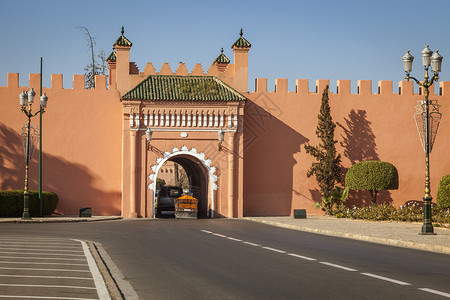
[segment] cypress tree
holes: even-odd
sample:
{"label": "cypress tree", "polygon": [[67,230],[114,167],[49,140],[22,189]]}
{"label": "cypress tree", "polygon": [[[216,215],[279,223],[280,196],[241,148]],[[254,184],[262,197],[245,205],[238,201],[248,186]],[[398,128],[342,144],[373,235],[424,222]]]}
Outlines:
{"label": "cypress tree", "polygon": [[331,112],[328,95],[328,85],[324,90],[322,96],[322,102],[319,115],[318,116],[318,123],[316,131],[316,135],[321,140],[317,146],[313,146],[308,143],[305,147],[306,153],[314,157],[316,161],[311,166],[307,173],[308,178],[314,175],[319,186],[322,197],[327,197],[331,195],[336,183],[340,182],[341,176],[340,166],[341,160],[341,155],[337,153],[335,145],[337,142],[334,138],[334,133],[336,125],[333,121],[331,116]]}

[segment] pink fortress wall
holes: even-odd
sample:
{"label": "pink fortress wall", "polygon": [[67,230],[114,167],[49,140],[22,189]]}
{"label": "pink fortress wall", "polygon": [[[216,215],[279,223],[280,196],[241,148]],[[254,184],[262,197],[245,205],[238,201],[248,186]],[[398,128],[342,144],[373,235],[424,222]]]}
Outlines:
{"label": "pink fortress wall", "polygon": [[[88,90],[84,89],[84,75],[74,75],[73,88],[64,89],[62,85],[62,74],[53,74],[50,88],[42,88],[49,98],[47,109],[43,116],[43,190],[57,193],[59,197],[58,212],[64,214],[76,214],[79,207],[93,207],[93,214],[110,215],[120,214],[121,200],[121,107],[117,90],[106,90],[106,76],[96,76],[96,89]],[[3,108],[0,112],[0,190],[23,189],[25,165],[20,131],[27,118],[20,110],[18,95],[24,90],[28,91],[32,86],[39,96],[39,74],[30,74],[29,86],[18,87],[18,74],[8,74],[8,83],[0,83],[0,99]],[[38,190],[38,151],[36,151],[31,162],[30,177],[30,189]],[[32,125],[39,125],[39,115],[32,119]],[[38,109],[39,105],[36,98],[33,109]]]}
{"label": "pink fortress wall", "polygon": [[[304,150],[304,143],[319,144],[315,133],[323,89],[329,84],[328,80],[316,80],[318,93],[310,92],[308,88],[308,80],[300,79],[296,81],[296,91],[287,91],[287,79],[276,79],[276,92],[267,92],[267,79],[258,78],[254,92],[248,94],[249,101],[246,106],[244,134],[245,138],[244,175],[244,215],[290,215],[295,208],[306,208],[309,213],[322,213],[313,208],[314,202],[321,200],[314,177],[307,178],[306,174],[313,160]],[[339,93],[331,90],[329,96],[333,120],[337,123],[335,135],[338,151],[342,155],[343,167],[348,168],[354,163],[365,160],[379,160],[391,162],[397,167],[399,174],[399,190],[382,192],[378,202],[389,202],[399,206],[411,200],[421,200],[424,193],[425,161],[414,119],[416,101],[425,98],[413,93],[413,82],[400,82],[401,94],[393,92],[392,81],[382,81],[378,83],[380,94],[372,94],[371,81],[358,81],[359,94],[350,94],[350,80],[338,80]],[[447,156],[450,143],[450,82],[440,82],[442,96],[430,93],[430,99],[438,100],[442,106],[440,110],[443,116],[436,141],[431,156],[431,173],[432,195],[435,202],[438,183],[441,177],[450,173],[450,161]],[[352,191],[348,203],[359,205],[370,202],[369,193]]]}
{"label": "pink fortress wall", "polygon": [[[52,75],[51,88],[43,88],[49,98],[43,129],[44,190],[56,192],[60,198],[58,213],[75,215],[80,207],[91,207],[96,215],[151,216],[152,192],[148,190],[150,169],[161,155],[147,150],[142,119],[135,146],[137,152],[133,155],[130,148],[130,108],[122,105],[119,97],[150,74],[205,75],[217,76],[248,98],[243,109],[239,109],[239,127],[233,145],[229,133],[225,135],[224,148],[235,148],[235,153],[216,150],[218,136],[215,132],[184,140],[179,137],[171,138],[171,134],[156,134],[151,144],[163,152],[184,146],[204,152],[217,169],[217,190],[214,195],[216,215],[230,217],[273,215],[291,215],[295,208],[306,208],[309,214],[322,214],[312,206],[320,197],[315,179],[305,177],[313,160],[304,150],[305,143],[318,144],[315,133],[323,89],[329,84],[328,80],[316,80],[317,92],[309,91],[307,79],[296,80],[296,91],[287,91],[288,79],[276,79],[276,92],[268,92],[268,79],[258,78],[254,92],[248,92],[247,82],[248,70],[248,49],[235,51],[234,64],[204,68],[197,64],[190,73],[182,63],[175,69],[164,63],[159,73],[149,62],[142,73],[129,61],[130,49],[117,49],[117,63],[110,63],[111,89],[106,89],[106,76],[97,76],[96,89],[84,90],[84,75],[74,75],[73,88],[62,88],[62,75]],[[349,168],[353,163],[371,159],[391,162],[398,168],[400,179],[399,190],[380,193],[379,200],[401,205],[411,200],[421,200],[424,193],[424,158],[413,117],[416,103],[424,97],[413,93],[413,82],[400,82],[401,92],[389,81],[379,81],[379,93],[372,94],[372,81],[358,81],[359,94],[351,94],[349,80],[338,80],[339,91],[330,91],[331,114],[337,124],[336,133],[338,152],[342,154],[344,167]],[[18,94],[33,87],[39,95],[39,75],[31,73],[28,87],[19,87],[18,74],[8,74],[7,83],[0,83],[0,189],[23,189],[25,162],[19,133],[26,119],[18,104]],[[430,98],[440,101],[443,116],[431,158],[432,197],[435,202],[438,182],[442,176],[450,173],[450,162],[447,158],[450,141],[450,82],[439,82],[441,95],[430,94]],[[38,189],[37,152],[31,162],[30,189]],[[348,203],[361,205],[370,201],[368,193],[352,192]],[[153,109],[153,103],[136,103],[133,108],[142,117],[141,109]],[[131,171],[134,157],[136,169]],[[36,116],[32,124],[39,124]]]}

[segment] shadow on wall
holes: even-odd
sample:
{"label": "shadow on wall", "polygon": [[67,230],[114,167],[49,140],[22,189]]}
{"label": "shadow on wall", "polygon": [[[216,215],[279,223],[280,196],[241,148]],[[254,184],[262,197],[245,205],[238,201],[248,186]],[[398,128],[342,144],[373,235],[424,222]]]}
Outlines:
{"label": "shadow on wall", "polygon": [[[62,158],[50,155],[43,152],[43,190],[53,192],[57,194],[59,198],[57,212],[62,214],[73,215],[78,214],[79,207],[92,207],[94,215],[117,215],[121,213],[121,193],[116,191],[112,192],[102,190],[94,185],[96,179],[86,166],[72,163]],[[0,190],[24,189],[25,163],[21,138],[18,132],[0,123]],[[30,164],[29,185],[29,189],[37,190],[39,177],[38,160],[38,150],[36,150]]]}
{"label": "shadow on wall", "polygon": [[302,145],[309,140],[278,119],[282,112],[278,108],[264,93],[260,95],[268,99],[256,99],[260,105],[256,104],[252,100],[248,100],[245,107],[244,140],[243,150],[244,154],[244,216],[270,216],[283,215],[287,216],[291,215],[292,199],[293,175],[294,166],[297,162],[294,158],[294,154],[299,152]]}
{"label": "shadow on wall", "polygon": [[[372,122],[367,119],[367,112],[364,110],[360,110],[356,111],[352,109],[349,114],[348,118],[344,118],[345,124],[335,123],[343,130],[344,134],[342,135],[343,140],[340,144],[344,150],[344,156],[348,158],[352,165],[362,161],[380,160],[377,150],[376,139],[371,127]],[[351,190],[346,204],[349,206],[356,205],[354,206],[370,205],[372,204],[370,192],[366,191]],[[377,203],[392,203],[391,193],[388,191],[380,191],[377,196]],[[349,168],[343,168],[343,180],[348,169]]]}

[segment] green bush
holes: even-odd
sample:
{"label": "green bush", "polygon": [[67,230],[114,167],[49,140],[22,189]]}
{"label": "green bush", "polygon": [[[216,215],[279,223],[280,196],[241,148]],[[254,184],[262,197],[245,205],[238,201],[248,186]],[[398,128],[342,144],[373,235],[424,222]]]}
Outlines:
{"label": "green bush", "polygon": [[439,208],[450,208],[450,174],[442,177],[438,186],[436,202]]}
{"label": "green bush", "polygon": [[[13,190],[9,191],[0,191],[0,217],[21,217],[23,212],[24,203],[24,199],[23,190]],[[58,201],[58,197],[55,193],[49,192],[42,192],[42,211],[43,215],[51,215],[56,208]],[[29,191],[29,203],[30,215],[34,217],[38,216],[39,202],[39,195],[38,191]]]}
{"label": "green bush", "polygon": [[[333,213],[333,215],[339,218],[348,218],[365,220],[376,221],[392,221],[415,222],[422,222],[424,217],[423,206],[416,202],[412,201],[398,208],[394,207],[393,205],[384,203],[360,208],[356,207],[349,208],[342,205],[337,208]],[[450,224],[450,209],[442,209],[433,204],[432,207],[432,222],[439,224],[446,225]]]}
{"label": "green bush", "polygon": [[385,190],[391,190],[398,189],[398,173],[396,167],[390,163],[379,161],[365,161],[354,164],[347,172],[345,178],[345,186],[357,190],[365,190],[370,191],[372,197],[372,201],[375,205],[378,191]]}

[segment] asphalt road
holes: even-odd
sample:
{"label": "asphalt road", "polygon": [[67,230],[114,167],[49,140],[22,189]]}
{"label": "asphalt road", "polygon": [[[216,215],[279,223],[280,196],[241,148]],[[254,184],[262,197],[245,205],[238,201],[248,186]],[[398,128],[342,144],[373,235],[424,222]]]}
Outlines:
{"label": "asphalt road", "polygon": [[32,236],[59,237],[91,240],[102,244],[104,248],[142,299],[394,299],[444,299],[450,297],[450,257],[447,255],[393,247],[319,235],[274,227],[244,220],[213,219],[193,220],[160,219],[156,220],[130,220],[84,223],[34,224],[0,224],[0,236]]}

